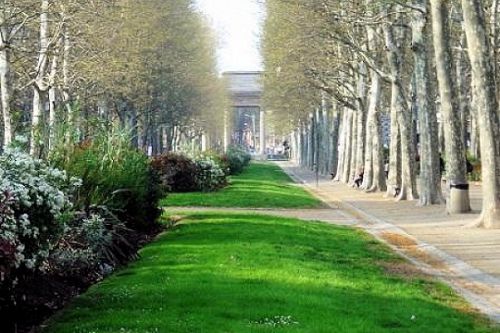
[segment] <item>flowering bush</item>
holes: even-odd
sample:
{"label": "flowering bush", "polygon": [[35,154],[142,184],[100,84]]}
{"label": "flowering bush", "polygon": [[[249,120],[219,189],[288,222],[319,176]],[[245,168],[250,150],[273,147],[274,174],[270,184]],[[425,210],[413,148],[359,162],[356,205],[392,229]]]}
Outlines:
{"label": "flowering bush", "polygon": [[238,146],[229,146],[226,153],[223,157],[229,166],[230,170],[230,174],[234,175],[241,173],[246,166],[250,163],[251,157],[249,153],[243,148]]}
{"label": "flowering bush", "polygon": [[158,207],[158,200],[162,195],[159,189],[159,181],[146,155],[130,146],[130,136],[107,128],[81,143],[69,144],[65,138],[49,155],[50,164],[34,159],[18,150],[10,149],[0,156],[0,312],[15,321],[19,319],[52,311],[67,301],[68,296],[109,274],[118,266],[136,258],[138,248],[161,228],[155,221],[162,211]]}
{"label": "flowering bush", "polygon": [[207,192],[216,190],[225,186],[227,182],[226,174],[219,164],[213,159],[209,156],[200,156],[195,162],[197,166],[196,180],[197,184],[199,190]]}
{"label": "flowering bush", "polygon": [[204,151],[195,156],[194,159],[199,160],[208,158],[214,161],[223,171],[228,177],[231,173],[230,166],[225,154],[221,154],[215,151]]}
{"label": "flowering bush", "polygon": [[52,266],[59,272],[69,275],[77,273],[85,274],[86,270],[93,270],[98,264],[100,259],[100,255],[104,247],[111,243],[112,237],[106,228],[102,217],[98,215],[93,214],[89,217],[85,217],[81,219],[75,219],[70,222],[63,235],[61,241],[53,252],[50,257]]}
{"label": "flowering bush", "polygon": [[73,193],[82,184],[79,179],[70,177],[63,171],[49,167],[46,163],[16,149],[7,149],[0,157],[0,281],[4,279],[13,269],[24,268],[31,270],[42,268],[51,250],[58,240],[64,229],[65,221],[69,216],[72,205],[70,200]]}

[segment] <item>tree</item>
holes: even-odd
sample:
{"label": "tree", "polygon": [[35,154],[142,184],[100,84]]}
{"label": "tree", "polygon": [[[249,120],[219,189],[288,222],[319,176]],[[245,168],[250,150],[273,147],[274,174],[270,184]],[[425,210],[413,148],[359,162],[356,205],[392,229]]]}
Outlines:
{"label": "tree", "polygon": [[450,187],[450,194],[447,200],[447,208],[449,213],[461,213],[470,211],[466,170],[465,152],[462,143],[461,124],[459,110],[459,103],[458,92],[452,77],[455,70],[450,43],[450,36],[448,18],[449,7],[446,0],[431,0],[432,16],[432,31],[438,82],[439,83],[440,101],[445,143],[446,171],[447,182]]}
{"label": "tree", "polygon": [[467,39],[469,57],[471,62],[473,91],[474,97],[473,101],[477,114],[480,130],[483,195],[483,202],[482,213],[477,225],[482,225],[487,228],[500,228],[500,143],[499,136],[500,127],[496,89],[490,46],[487,33],[483,6],[481,2],[476,0],[461,0],[464,17],[464,26]]}
{"label": "tree", "polygon": [[[206,131],[217,133],[216,124],[220,122],[227,99],[222,80],[218,78],[215,60],[215,40],[204,18],[195,9],[192,0],[169,2],[157,0],[142,2],[127,0],[103,0],[89,1],[65,0],[13,1],[3,0],[0,9],[0,29],[2,36],[0,47],[0,78],[2,103],[4,146],[10,143],[15,127],[22,133],[29,132],[31,154],[49,155],[62,137],[66,145],[71,137],[77,140],[92,136],[93,127],[88,125],[96,119],[118,123],[132,132],[134,138],[132,143],[143,149],[153,146],[156,153],[174,146],[173,142],[196,140],[199,132]],[[16,118],[12,118],[11,106],[16,104]],[[70,128],[74,135],[69,135]]]}
{"label": "tree", "polygon": [[413,14],[412,29],[412,48],[414,56],[414,75],[416,95],[415,99],[418,117],[420,132],[420,193],[419,204],[423,206],[442,203],[440,168],[439,154],[438,150],[433,147],[438,140],[437,119],[434,104],[432,98],[432,89],[430,85],[429,37],[430,27],[428,16],[428,0],[418,0],[414,2],[415,9]]}
{"label": "tree", "polygon": [[14,136],[14,127],[13,129],[11,110],[13,84],[12,61],[12,50],[15,39],[22,31],[26,24],[31,17],[25,12],[29,4],[21,0],[18,1],[2,0],[0,2],[0,96],[2,112],[3,132],[3,139],[1,145],[6,146],[10,144]]}

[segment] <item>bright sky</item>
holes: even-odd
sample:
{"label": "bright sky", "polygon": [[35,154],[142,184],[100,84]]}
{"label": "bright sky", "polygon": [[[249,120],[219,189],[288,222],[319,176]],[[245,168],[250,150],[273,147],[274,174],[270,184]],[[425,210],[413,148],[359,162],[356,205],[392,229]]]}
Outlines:
{"label": "bright sky", "polygon": [[196,0],[201,11],[207,15],[219,37],[218,61],[220,71],[253,71],[262,70],[261,59],[259,49],[259,37],[262,18],[263,18],[262,7],[257,0]]}

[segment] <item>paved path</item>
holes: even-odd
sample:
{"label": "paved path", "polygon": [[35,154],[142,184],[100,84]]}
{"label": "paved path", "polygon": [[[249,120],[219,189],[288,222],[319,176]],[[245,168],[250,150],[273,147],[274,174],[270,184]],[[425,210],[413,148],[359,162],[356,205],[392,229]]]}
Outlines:
{"label": "paved path", "polygon": [[167,207],[168,212],[173,214],[192,211],[197,212],[223,211],[232,212],[238,211],[239,212],[246,213],[271,215],[296,218],[308,221],[320,221],[337,225],[355,225],[359,223],[359,220],[351,215],[346,214],[341,210],[329,208],[315,209],[264,209],[258,208],[254,209],[236,208],[188,207]]}
{"label": "paved path", "polygon": [[417,207],[415,201],[396,202],[392,199],[386,198],[380,193],[367,193],[320,176],[317,185],[315,174],[311,171],[300,168],[288,162],[277,162],[281,167],[300,184],[313,194],[320,198],[333,209],[349,217],[352,222],[388,244],[428,273],[436,276],[448,283],[480,310],[496,321],[500,323],[500,230],[490,230],[464,227],[478,217],[481,204],[480,186],[474,185],[470,188],[473,213],[450,216],[445,213],[444,206]]}

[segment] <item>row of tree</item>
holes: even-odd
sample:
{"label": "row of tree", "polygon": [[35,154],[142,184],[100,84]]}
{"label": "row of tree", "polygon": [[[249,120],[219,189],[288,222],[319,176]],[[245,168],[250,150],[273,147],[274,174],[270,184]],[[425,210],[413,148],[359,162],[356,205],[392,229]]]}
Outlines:
{"label": "row of tree", "polygon": [[0,91],[2,120],[0,148],[9,145],[17,134],[28,137],[31,154],[46,154],[62,140],[66,140],[70,132],[79,139],[88,137],[93,130],[92,122],[101,119],[112,121],[133,132],[134,144],[141,148],[151,147],[155,152],[175,149],[183,138],[186,142],[200,136],[202,132],[218,135],[216,124],[220,123],[227,102],[223,83],[217,73],[214,53],[215,40],[203,17],[196,10],[193,0],[164,1],[160,0],[137,1],[133,0],[0,0]]}
{"label": "row of tree", "polygon": [[[265,61],[264,97],[266,105],[285,132],[290,133],[296,157],[302,165],[318,168],[320,172],[333,174],[337,180],[351,184],[363,173],[362,189],[369,191],[383,191],[399,200],[419,199],[419,205],[438,204],[446,200],[448,213],[458,213],[470,210],[467,177],[467,158],[480,160],[483,192],[483,208],[479,224],[488,227],[500,227],[500,149],[499,72],[498,0],[414,0],[410,1],[356,0],[343,1],[327,0],[268,0],[262,47]],[[444,161],[447,189],[443,195],[441,183],[442,159]]]}

